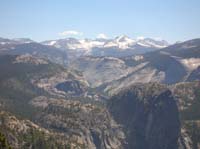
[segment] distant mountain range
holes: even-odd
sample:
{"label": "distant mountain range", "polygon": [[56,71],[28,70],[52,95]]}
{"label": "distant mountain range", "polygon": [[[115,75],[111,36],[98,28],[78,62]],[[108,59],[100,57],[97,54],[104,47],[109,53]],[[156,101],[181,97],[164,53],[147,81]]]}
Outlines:
{"label": "distant mountain range", "polygon": [[8,39],[0,38],[0,54],[20,55],[26,54],[30,54],[40,58],[44,58],[49,60],[55,63],[58,63],[63,65],[67,65],[68,61],[67,63],[68,58],[66,52],[52,46],[46,46],[28,39],[21,38],[17,39]]}
{"label": "distant mountain range", "polygon": [[12,39],[0,38],[0,45],[7,45],[18,44],[29,43],[34,42],[34,41],[28,38],[16,38]]}
{"label": "distant mountain range", "polygon": [[[194,80],[199,77],[200,61],[200,39],[195,39],[170,45],[165,41],[158,41],[148,38],[135,40],[131,39],[126,36],[120,36],[113,39],[104,39],[88,40],[90,39],[81,40],[70,38],[51,41],[47,41],[40,43],[35,42],[30,39],[18,38],[20,39],[8,39],[0,38],[0,54],[20,55],[29,54],[41,58],[47,59],[54,63],[56,63],[75,69],[82,71],[84,76],[91,86],[92,87],[98,87],[104,85],[106,85],[105,91],[110,91],[112,87],[115,90],[122,88],[126,85],[138,82],[146,83],[152,81],[163,82],[161,83],[172,84],[189,80]],[[101,56],[102,51],[107,51],[102,55]]]}
{"label": "distant mountain range", "polygon": [[118,90],[122,89],[126,86],[136,83],[160,82],[167,84],[174,84],[179,82],[199,80],[200,58],[200,39],[196,39],[188,41],[182,43],[178,43],[158,50],[142,54],[138,54],[131,56],[121,58],[115,57],[98,57],[86,56],[76,59],[72,62],[71,66],[77,69],[82,71],[85,77],[91,85],[91,86],[96,87],[104,88],[104,92],[105,91],[112,93]]}
{"label": "distant mountain range", "polygon": [[[123,36],[119,36],[113,39],[94,39],[96,40],[88,39],[80,39],[70,38],[54,40],[46,41],[39,43],[27,38],[20,38],[10,39],[0,38],[0,52],[7,53],[12,49],[12,53],[20,54],[21,53],[33,53],[36,55],[44,56],[55,62],[60,63],[67,65],[67,59],[70,61],[75,59],[81,56],[104,56],[123,57],[130,56],[136,54],[142,54],[148,52],[157,50],[161,48],[168,47],[169,43],[163,40],[155,40],[150,38],[138,39],[132,39],[124,35]],[[19,51],[18,49],[25,49]]]}
{"label": "distant mountain range", "polygon": [[60,48],[64,50],[73,50],[73,52],[77,52],[81,55],[103,56],[113,56],[118,57],[129,56],[135,54],[140,54],[162,48],[166,47],[170,44],[167,41],[163,40],[157,40],[149,38],[139,39],[132,39],[127,36],[123,35],[117,37],[113,39],[97,39],[93,40],[89,39],[81,39],[81,40],[73,38],[69,38],[56,40],[45,41],[41,44],[57,47],[55,48]]}
{"label": "distant mountain range", "polygon": [[[44,50],[47,49],[50,51],[53,51],[49,49],[57,49],[58,53],[57,54],[55,53],[56,58],[59,63],[63,63],[67,64],[66,60],[66,56],[67,54],[69,60],[72,60],[78,58],[76,57],[85,56],[94,56],[96,57],[101,56],[122,57],[131,56],[135,54],[143,54],[148,52],[157,50],[169,46],[168,42],[164,40],[157,40],[149,38],[132,39],[124,35],[117,37],[113,39],[80,39],[70,38],[54,40],[44,41],[40,43],[39,43],[27,38],[20,38],[10,39],[0,38],[0,51],[9,52],[6,50],[12,49],[13,51],[12,52],[18,48],[19,47],[26,47],[26,50],[29,49],[27,52],[30,53],[30,49],[30,48],[34,49],[34,47],[41,47],[43,49],[35,53],[41,53],[39,54],[42,55],[50,55]],[[62,54],[65,59],[62,58],[62,56],[57,57],[56,55],[59,55],[59,53]],[[36,51],[39,48],[35,48]],[[45,53],[41,54],[43,51]],[[53,57],[50,58],[53,59]]]}

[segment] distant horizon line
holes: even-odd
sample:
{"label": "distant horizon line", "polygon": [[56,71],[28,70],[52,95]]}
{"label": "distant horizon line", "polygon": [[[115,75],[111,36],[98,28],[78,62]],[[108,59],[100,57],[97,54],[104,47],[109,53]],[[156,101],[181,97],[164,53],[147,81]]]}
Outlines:
{"label": "distant horizon line", "polygon": [[165,41],[169,43],[169,44],[173,44],[181,42],[183,42],[195,39],[199,39],[200,37],[192,38],[184,40],[178,40],[174,42],[170,42],[167,40],[162,38],[154,37],[145,37],[141,36],[135,37],[131,37],[125,34],[120,34],[122,35],[119,35],[112,37],[103,38],[93,37],[94,38],[90,37],[77,37],[73,36],[63,37],[51,39],[40,40],[36,40],[30,37],[25,37],[27,36],[21,37],[12,37],[14,38],[0,36],[0,38],[12,40],[23,39],[28,39],[33,41],[36,42],[40,43],[41,42],[55,40],[69,39],[72,38],[70,39],[85,40],[99,40],[97,39],[102,40],[113,40],[122,36],[122,37],[124,36],[133,40],[137,40],[152,39],[156,41]]}

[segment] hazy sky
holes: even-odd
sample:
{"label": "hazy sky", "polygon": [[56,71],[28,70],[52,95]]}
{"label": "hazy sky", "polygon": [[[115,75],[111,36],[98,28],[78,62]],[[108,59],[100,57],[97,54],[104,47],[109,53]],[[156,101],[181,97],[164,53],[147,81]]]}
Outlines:
{"label": "hazy sky", "polygon": [[52,39],[62,38],[71,36],[81,38],[94,38],[101,34],[101,36],[114,37],[118,35],[125,34],[134,38],[141,36],[166,39],[171,42],[180,41],[195,38],[200,38],[200,0],[0,0],[0,36],[7,38],[28,37],[38,41]]}

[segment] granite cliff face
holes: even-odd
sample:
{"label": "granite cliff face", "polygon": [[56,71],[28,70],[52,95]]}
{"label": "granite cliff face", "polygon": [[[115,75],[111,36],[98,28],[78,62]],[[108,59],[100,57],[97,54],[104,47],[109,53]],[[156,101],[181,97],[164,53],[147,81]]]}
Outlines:
{"label": "granite cliff face", "polygon": [[114,121],[106,108],[102,105],[93,104],[89,103],[83,103],[79,101],[75,101],[62,99],[48,98],[42,96],[32,100],[30,104],[37,108],[43,110],[39,114],[36,119],[37,122],[44,127],[59,133],[65,134],[69,138],[73,138],[74,141],[79,143],[82,146],[89,149],[107,149],[111,148],[114,149],[118,149],[122,148],[122,143],[124,139],[124,134],[119,125]]}
{"label": "granite cliff face", "polygon": [[112,97],[109,104],[109,109],[113,116],[116,121],[121,124],[125,133],[126,139],[126,144],[124,144],[124,148],[130,149],[134,148],[139,149],[178,149],[178,141],[180,129],[181,125],[180,125],[178,109],[175,101],[172,95],[171,91],[164,86],[157,84],[151,83],[149,84],[139,85],[135,85],[123,91]]}

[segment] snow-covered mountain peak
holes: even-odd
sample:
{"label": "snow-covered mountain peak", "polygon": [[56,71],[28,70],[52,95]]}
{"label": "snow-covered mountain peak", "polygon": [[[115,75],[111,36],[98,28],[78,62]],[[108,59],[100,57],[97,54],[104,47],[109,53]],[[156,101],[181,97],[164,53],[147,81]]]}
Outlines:
{"label": "snow-covered mountain peak", "polygon": [[125,43],[131,44],[136,42],[136,40],[132,39],[125,35],[122,35],[115,38],[115,40],[116,42]]}
{"label": "snow-covered mountain peak", "polygon": [[[72,50],[77,51],[75,50],[80,51],[85,54],[87,55],[91,55],[93,53],[100,53],[101,57],[103,53],[107,53],[109,49],[114,49],[116,53],[117,51],[121,52],[124,52],[128,50],[130,54],[130,50],[135,51],[133,50],[137,50],[136,54],[140,53],[144,53],[149,47],[149,51],[150,50],[163,48],[169,45],[168,44],[166,41],[162,40],[157,40],[149,38],[141,38],[133,39],[125,35],[120,35],[122,36],[118,36],[112,39],[98,39],[100,38],[94,39],[85,39],[67,38],[63,39],[46,41],[42,42],[42,44],[43,44],[56,47],[58,48]],[[98,50],[101,50],[101,52],[96,51]],[[138,52],[138,50],[142,51],[142,52]]]}
{"label": "snow-covered mountain peak", "polygon": [[163,40],[158,40],[150,38],[146,38],[142,39],[138,39],[137,41],[137,45],[138,44],[142,46],[148,47],[163,48],[169,46],[169,43],[167,41]]}
{"label": "snow-covered mountain peak", "polygon": [[115,38],[106,43],[105,43],[104,47],[108,48],[110,47],[114,47],[118,48],[122,50],[130,48],[130,45],[131,47],[134,43],[135,45],[135,40],[130,38],[129,37],[125,35],[120,35],[122,36],[118,36]]}

